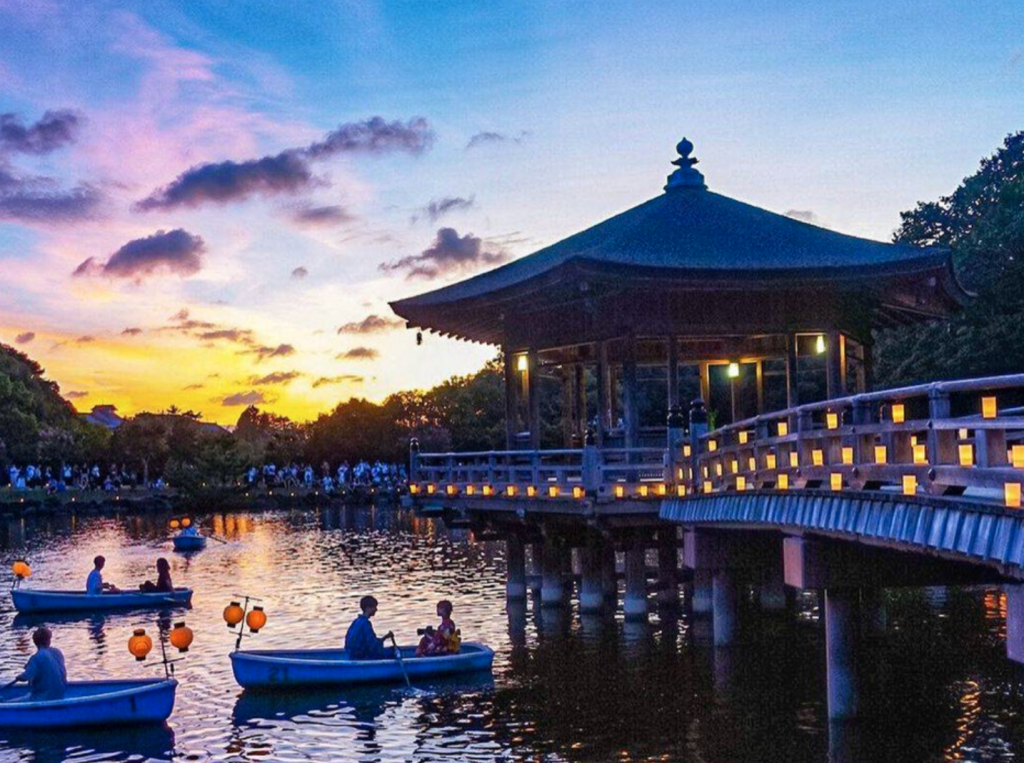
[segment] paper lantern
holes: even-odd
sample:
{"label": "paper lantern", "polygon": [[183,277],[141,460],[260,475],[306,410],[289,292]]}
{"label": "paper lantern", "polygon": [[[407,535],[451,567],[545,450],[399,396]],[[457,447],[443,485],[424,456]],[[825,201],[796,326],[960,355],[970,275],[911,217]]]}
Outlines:
{"label": "paper lantern", "polygon": [[482,495],[486,497],[492,496],[494,491],[492,486],[488,484],[482,485]]}
{"label": "paper lantern", "polygon": [[625,490],[624,485],[618,484],[614,486],[613,490],[615,498],[623,498],[625,495]]}
{"label": "paper lantern", "polygon": [[902,403],[894,403],[891,408],[892,421],[897,424],[905,422],[905,405]]}
{"label": "paper lantern", "polygon": [[410,483],[409,490],[410,494],[414,495],[418,494],[420,488],[418,484],[414,483]]}
{"label": "paper lantern", "polygon": [[557,485],[552,485],[548,487],[548,496],[551,498],[557,498],[559,494],[559,489]]}
{"label": "paper lantern", "polygon": [[755,471],[757,468],[756,461],[755,457],[751,456],[748,460],[748,471]]}
{"label": "paper lantern", "polygon": [[997,414],[997,400],[995,396],[982,397],[982,414],[983,418],[988,419],[996,418]]}
{"label": "paper lantern", "polygon": [[153,645],[151,639],[146,633],[144,629],[136,629],[133,633],[128,642],[128,649],[137,661],[144,661],[151,650]]}
{"label": "paper lantern", "polygon": [[246,618],[246,623],[252,633],[258,633],[260,629],[264,627],[267,621],[267,616],[261,606],[255,606],[248,614]]}
{"label": "paper lantern", "polygon": [[458,491],[456,486],[453,484],[448,484],[446,487],[446,494],[450,496],[456,495]]}
{"label": "paper lantern", "polygon": [[687,458],[691,457],[692,453],[691,447],[688,443],[683,446],[683,456]]}
{"label": "paper lantern", "polygon": [[705,494],[710,494],[713,490],[713,485],[710,480],[706,480],[703,484],[703,490]]}
{"label": "paper lantern", "polygon": [[958,431],[958,438],[962,440],[968,439],[969,435],[969,430],[966,428],[959,428]]}
{"label": "paper lantern", "polygon": [[748,442],[749,434],[747,431],[740,431],[738,437],[740,444],[745,444]]}
{"label": "paper lantern", "polygon": [[528,370],[528,358],[526,354],[522,354],[517,357],[517,370],[520,372],[524,372]]}
{"label": "paper lantern", "polygon": [[959,465],[965,467],[970,467],[974,465],[973,449],[973,445],[969,443],[963,443],[958,445]]}
{"label": "paper lantern", "polygon": [[902,491],[904,495],[915,495],[917,491],[917,477],[912,474],[904,475],[902,479]]}
{"label": "paper lantern", "polygon": [[844,446],[841,450],[841,456],[843,465],[853,465],[854,451],[853,447],[848,446]]}
{"label": "paper lantern", "polygon": [[738,362],[730,362],[727,367],[727,375],[729,379],[734,379],[739,377],[740,369]]}
{"label": "paper lantern", "polygon": [[1004,496],[1006,508],[1021,508],[1021,483],[1005,483],[1004,488]]}
{"label": "paper lantern", "polygon": [[721,477],[723,472],[723,468],[721,462],[719,462],[715,464],[715,470],[716,476]]}
{"label": "paper lantern", "polygon": [[812,449],[812,464],[815,466],[819,466],[823,465],[823,450],[819,449]]}
{"label": "paper lantern", "polygon": [[717,442],[713,439],[708,441],[708,448],[709,452],[712,452],[716,451],[717,447]]}
{"label": "paper lantern", "polygon": [[1013,445],[1011,448],[1011,455],[1010,462],[1014,468],[1024,468],[1024,445]]}
{"label": "paper lantern", "polygon": [[917,465],[924,465],[928,463],[926,448],[924,444],[913,445],[913,462]]}
{"label": "paper lantern", "polygon": [[229,628],[233,628],[241,622],[244,616],[244,611],[238,601],[232,601],[225,609],[223,612],[223,617]]}
{"label": "paper lantern", "polygon": [[641,484],[638,488],[638,493],[640,497],[645,498],[649,497],[649,487],[645,484]]}
{"label": "paper lantern", "polygon": [[788,435],[788,422],[784,421],[780,421],[777,425],[777,437],[784,437]]}
{"label": "paper lantern", "polygon": [[825,339],[824,335],[818,335],[815,340],[815,344],[814,346],[816,354],[823,354],[826,350]]}
{"label": "paper lantern", "polygon": [[730,460],[730,471],[734,474],[738,472],[738,461],[734,459]]}
{"label": "paper lantern", "polygon": [[582,486],[573,486],[572,490],[572,494],[574,499],[581,499],[585,497],[585,492]]}
{"label": "paper lantern", "polygon": [[30,565],[24,559],[19,559],[14,562],[12,566],[12,573],[19,579],[24,579],[30,577],[32,573]]}
{"label": "paper lantern", "polygon": [[537,488],[533,485],[529,485],[526,489],[527,495],[529,497],[535,497],[537,492]]}
{"label": "paper lantern", "polygon": [[776,469],[777,465],[777,458],[775,453],[768,452],[765,456],[766,469],[772,470]]}
{"label": "paper lantern", "polygon": [[840,491],[843,486],[843,477],[841,473],[830,473],[830,486],[831,490],[836,491]]}
{"label": "paper lantern", "polygon": [[663,483],[659,483],[655,489],[657,495],[664,498],[667,494],[667,485]]}
{"label": "paper lantern", "polygon": [[746,478],[741,475],[736,477],[736,489],[739,493],[746,490]]}
{"label": "paper lantern", "polygon": [[174,628],[170,631],[169,638],[171,645],[178,649],[179,652],[187,652],[193,640],[194,636],[193,631],[182,622],[175,624]]}
{"label": "paper lantern", "polygon": [[799,458],[798,454],[795,450],[789,452],[789,464],[791,468],[795,468],[799,466]]}
{"label": "paper lantern", "polygon": [[192,522],[191,518],[186,517],[181,520],[181,525],[183,528],[187,528],[191,526]]}
{"label": "paper lantern", "polygon": [[676,486],[677,497],[685,497],[686,493],[686,486],[681,484]]}
{"label": "paper lantern", "polygon": [[516,486],[511,484],[506,486],[505,492],[508,497],[515,497],[517,490]]}
{"label": "paper lantern", "polygon": [[180,526],[180,522],[176,519],[171,519],[169,523],[169,527],[173,530],[174,529],[178,529]]}
{"label": "paper lantern", "polygon": [[789,474],[783,473],[778,475],[778,480],[777,485],[778,489],[783,490],[787,490],[789,487]]}
{"label": "paper lantern", "polygon": [[838,428],[839,424],[839,417],[838,413],[832,412],[828,412],[826,415],[826,424],[828,429],[834,429]]}
{"label": "paper lantern", "polygon": [[428,483],[427,488],[427,492],[430,496],[434,494],[436,490],[436,486],[432,483]]}
{"label": "paper lantern", "polygon": [[475,495],[476,489],[477,488],[473,485],[467,485],[466,488],[466,494],[467,496],[471,496]]}
{"label": "paper lantern", "polygon": [[887,461],[887,447],[884,445],[876,445],[874,448],[875,464],[885,464]]}

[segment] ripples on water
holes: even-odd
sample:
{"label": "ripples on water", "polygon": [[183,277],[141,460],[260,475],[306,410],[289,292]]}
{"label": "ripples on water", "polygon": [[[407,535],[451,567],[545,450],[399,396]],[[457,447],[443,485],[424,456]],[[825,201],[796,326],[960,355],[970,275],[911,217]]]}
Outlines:
{"label": "ripples on water", "polygon": [[[721,651],[707,647],[708,622],[654,613],[647,625],[534,605],[505,606],[503,544],[471,541],[469,535],[395,509],[347,509],[200,516],[203,527],[229,539],[188,557],[170,551],[165,516],[83,517],[0,524],[0,562],[6,571],[17,556],[28,555],[35,571],[29,585],[48,588],[81,588],[96,553],[107,556],[105,579],[126,587],[153,577],[156,557],[170,558],[175,583],[195,588],[194,608],[183,617],[196,633],[195,645],[176,671],[181,685],[168,727],[41,734],[0,732],[0,761],[184,760],[189,761],[699,761],[1007,760],[1024,747],[1021,677],[1004,656],[1004,599],[995,591],[927,590],[892,594],[889,633],[870,647],[870,700],[878,716],[853,728],[829,727],[824,718],[824,657],[814,598],[803,597],[800,617],[753,619],[750,645]],[[493,675],[428,685],[412,693],[399,686],[286,694],[243,693],[233,680],[227,655],[235,638],[220,619],[223,608],[237,593],[263,597],[270,623],[248,646],[310,648],[338,645],[363,593],[379,597],[378,632],[394,629],[402,641],[413,642],[415,629],[433,621],[436,600],[450,597],[465,637],[489,643],[497,652]],[[158,675],[159,667],[132,661],[125,644],[134,626],[155,630],[157,614],[126,613],[82,618],[45,617],[75,679]],[[32,653],[31,629],[42,620],[15,617],[7,595],[0,598],[0,680],[14,676]]]}

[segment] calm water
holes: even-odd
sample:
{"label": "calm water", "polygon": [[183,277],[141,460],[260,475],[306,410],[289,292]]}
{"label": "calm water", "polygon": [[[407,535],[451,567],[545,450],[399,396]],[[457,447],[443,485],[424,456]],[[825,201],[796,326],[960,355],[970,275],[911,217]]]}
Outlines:
{"label": "calm water", "polygon": [[[178,667],[179,689],[175,710],[166,728],[40,735],[0,733],[0,760],[371,761],[797,761],[904,761],[1013,759],[1024,746],[1022,676],[1004,657],[1000,594],[979,589],[902,592],[890,603],[890,630],[870,648],[871,700],[878,716],[853,728],[829,728],[824,712],[823,640],[812,598],[803,599],[801,617],[753,620],[751,645],[727,650],[708,648],[705,621],[654,615],[646,627],[623,623],[621,616],[585,618],[529,605],[506,612],[502,543],[473,543],[467,534],[389,508],[201,516],[202,524],[229,539],[189,558],[170,552],[165,517],[83,518],[0,524],[0,559],[4,572],[23,553],[34,564],[33,587],[81,587],[95,553],[107,555],[106,579],[124,586],[149,578],[157,555],[171,559],[175,583],[195,588],[194,609],[184,617],[197,634],[192,650]],[[254,647],[321,647],[337,645],[364,592],[374,592],[381,601],[377,632],[393,629],[410,642],[415,628],[433,621],[433,604],[442,596],[455,600],[455,618],[466,637],[485,641],[498,651],[492,678],[432,685],[411,693],[400,687],[283,695],[244,694],[233,681],[227,656],[234,643],[220,613],[235,593],[263,596],[270,620]],[[138,665],[127,652],[127,640],[134,626],[154,632],[157,614],[125,613],[93,618],[48,619],[74,679],[158,675],[155,659]],[[0,598],[0,680],[14,676],[31,653],[31,622],[14,616],[7,596]]]}

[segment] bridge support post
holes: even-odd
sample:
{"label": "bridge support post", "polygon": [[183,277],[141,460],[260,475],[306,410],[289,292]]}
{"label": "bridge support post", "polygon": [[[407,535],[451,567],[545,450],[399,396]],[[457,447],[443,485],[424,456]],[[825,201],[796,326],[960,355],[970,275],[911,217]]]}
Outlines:
{"label": "bridge support post", "polygon": [[826,640],[828,712],[830,720],[851,720],[859,714],[860,682],[858,673],[857,656],[860,627],[860,602],[859,591],[854,588],[830,588],[825,590],[825,618]]}
{"label": "bridge support post", "polygon": [[667,529],[658,529],[658,587],[657,600],[660,605],[669,606],[677,606],[679,599],[679,560],[674,527]]}
{"label": "bridge support post", "polygon": [[527,591],[525,564],[525,549],[522,539],[516,535],[509,535],[506,539],[506,560],[507,564],[506,581],[506,594],[508,599],[517,600],[525,598]]}
{"label": "bridge support post", "polygon": [[691,609],[694,614],[709,614],[712,610],[712,575],[710,570],[694,570],[693,575],[693,593],[691,603]]}
{"label": "bridge support post", "polygon": [[615,547],[610,541],[605,541],[601,546],[600,554],[602,589],[605,598],[613,610],[617,607],[618,592],[617,564]]}
{"label": "bridge support post", "polygon": [[541,601],[543,606],[564,606],[565,587],[563,578],[565,565],[565,558],[566,549],[551,538],[544,540],[541,557],[542,566],[541,593]]}
{"label": "bridge support post", "polygon": [[635,537],[631,541],[625,553],[625,589],[624,613],[627,619],[645,619],[647,615],[646,564],[646,549],[641,538]]}
{"label": "bridge support post", "polygon": [[1006,636],[1007,656],[1012,661],[1024,664],[1024,584],[1006,584],[1004,588],[1006,597]]}
{"label": "bridge support post", "polygon": [[539,542],[533,542],[531,549],[530,573],[527,578],[527,583],[531,593],[535,595],[541,593],[541,585],[543,565],[543,543]]}
{"label": "bridge support post", "polygon": [[605,594],[603,576],[603,564],[600,545],[592,539],[588,544],[580,549],[582,572],[579,597],[580,611],[588,613],[600,611],[604,604]]}
{"label": "bridge support post", "polygon": [[713,574],[712,593],[713,602],[712,611],[713,642],[715,646],[730,646],[736,643],[739,635],[738,630],[738,615],[739,593],[734,571],[726,568],[715,569]]}

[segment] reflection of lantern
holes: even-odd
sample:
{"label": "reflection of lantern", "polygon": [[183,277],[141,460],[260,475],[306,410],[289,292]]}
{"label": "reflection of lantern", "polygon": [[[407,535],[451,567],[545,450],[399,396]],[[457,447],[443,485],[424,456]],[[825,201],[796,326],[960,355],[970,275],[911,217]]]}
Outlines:
{"label": "reflection of lantern", "polygon": [[12,571],[15,576],[20,579],[28,578],[31,574],[31,569],[27,562],[21,559],[14,561],[12,567]]}
{"label": "reflection of lantern", "polygon": [[232,628],[241,622],[244,616],[244,611],[238,601],[233,601],[225,609],[223,613],[223,617],[229,628]]}
{"label": "reflection of lantern", "polygon": [[193,640],[194,636],[192,630],[183,622],[175,624],[169,635],[170,643],[181,652],[187,652]]}
{"label": "reflection of lantern", "polygon": [[181,520],[181,525],[183,528],[187,528],[191,526],[192,522],[190,518],[186,517]]}
{"label": "reflection of lantern", "polygon": [[147,636],[144,629],[136,629],[130,638],[128,644],[128,648],[131,654],[135,657],[137,661],[144,661],[146,657],[151,650],[153,645],[149,636]]}
{"label": "reflection of lantern", "polygon": [[246,618],[246,622],[251,632],[256,633],[262,628],[264,627],[267,621],[267,617],[261,606],[254,606]]}
{"label": "reflection of lantern", "polygon": [[180,525],[179,521],[176,519],[171,519],[169,523],[170,528],[173,529],[178,529]]}

